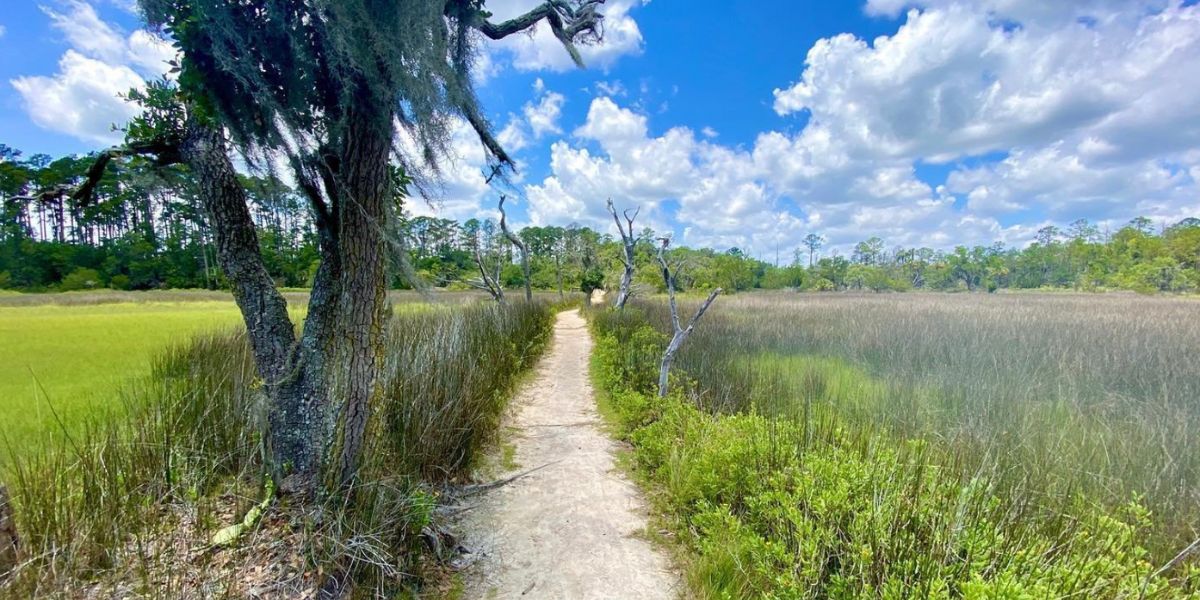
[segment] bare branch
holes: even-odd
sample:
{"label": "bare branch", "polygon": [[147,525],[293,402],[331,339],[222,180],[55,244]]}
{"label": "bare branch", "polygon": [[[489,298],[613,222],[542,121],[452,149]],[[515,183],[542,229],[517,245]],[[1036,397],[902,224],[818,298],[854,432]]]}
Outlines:
{"label": "bare branch", "polygon": [[[598,11],[598,7],[606,0],[547,0],[546,2],[521,15],[500,23],[493,23],[487,20],[487,14],[481,10],[474,10],[470,15],[469,25],[493,40],[500,40],[514,34],[528,30],[544,19],[548,23],[554,35],[569,53],[576,65],[583,67],[583,62],[575,43],[580,42],[587,43],[599,40],[602,36],[602,26],[603,16]],[[447,8],[448,13],[452,4],[448,3]]]}
{"label": "bare branch", "polygon": [[14,196],[12,200],[36,201],[45,202],[65,196],[69,196],[78,202],[79,206],[87,206],[92,202],[96,189],[104,175],[108,166],[113,160],[138,155],[149,155],[154,157],[155,164],[159,166],[168,166],[182,162],[178,142],[162,139],[143,142],[136,142],[124,145],[111,147],[96,154],[95,159],[84,174],[84,181],[77,185],[59,184],[41,189],[30,195]]}
{"label": "bare branch", "polygon": [[686,328],[682,327],[678,313],[675,295],[675,279],[667,259],[666,254],[670,241],[668,237],[663,237],[657,253],[658,261],[662,270],[663,277],[667,288],[671,320],[673,329],[673,336],[663,355],[660,369],[659,386],[659,397],[666,397],[668,390],[668,378],[670,369],[676,353],[693,331],[698,321],[706,312],[723,290],[719,288],[714,289],[709,295],[689,321]]}
{"label": "bare branch", "polygon": [[610,197],[606,204],[608,210],[611,214],[621,236],[624,251],[621,257],[624,268],[617,298],[614,303],[615,308],[622,310],[632,294],[632,281],[635,267],[634,263],[636,240],[633,233],[634,229],[634,221],[640,212],[640,207],[636,209],[630,215],[630,209],[624,209],[623,214],[627,224],[623,225]]}
{"label": "bare branch", "polygon": [[527,302],[532,302],[531,279],[531,272],[527,248],[524,242],[508,228],[506,221],[506,214],[504,210],[504,203],[507,198],[501,194],[499,204],[499,210],[501,214],[500,225],[503,233],[511,243],[519,249],[521,253],[522,266],[524,278],[525,297]]}
{"label": "bare branch", "polygon": [[480,272],[481,278],[481,282],[467,281],[468,285],[487,291],[497,303],[504,303],[504,295],[502,287],[499,285],[498,276],[495,280],[488,274],[482,254],[479,247],[479,241],[477,238],[474,243],[474,257]]}

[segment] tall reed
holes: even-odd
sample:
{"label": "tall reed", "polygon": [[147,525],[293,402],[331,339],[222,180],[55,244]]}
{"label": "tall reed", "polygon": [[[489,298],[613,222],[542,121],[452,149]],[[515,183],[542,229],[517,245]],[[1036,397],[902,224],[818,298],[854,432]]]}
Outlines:
{"label": "tall reed", "polygon": [[[56,436],[42,453],[17,454],[1,478],[10,483],[26,564],[0,587],[0,596],[25,597],[57,594],[84,582],[135,577],[145,548],[179,524],[174,516],[185,513],[198,532],[209,536],[231,514],[240,515],[262,498],[263,471],[260,433],[264,407],[243,333],[207,335],[167,351],[157,362],[150,377],[132,384],[117,401],[129,404],[129,418],[118,421],[98,421],[69,436]],[[361,482],[347,504],[331,504],[314,513],[293,514],[293,527],[303,534],[310,570],[343,573],[381,592],[413,583],[416,544],[437,500],[431,482],[462,474],[480,445],[492,435],[511,388],[545,346],[554,316],[548,303],[499,306],[472,304],[401,310],[391,322],[381,400],[376,406]],[[237,564],[228,564],[226,576],[236,580]],[[151,587],[149,593],[172,594]]]}
{"label": "tall reed", "polygon": [[[679,356],[675,376],[684,405],[650,401],[648,381],[669,326],[663,302],[637,301],[624,314],[593,312],[604,382],[649,479],[664,487],[667,511],[677,516],[700,556],[693,572],[701,590],[772,592],[805,588],[819,596],[836,588],[880,595],[891,584],[914,594],[940,579],[962,594],[968,589],[1023,590],[1027,593],[1135,594],[1152,571],[1197,537],[1200,505],[1200,447],[1189,431],[1200,415],[1199,304],[1195,300],[1114,296],[848,295],[749,294],[724,299],[708,313]],[[1194,562],[1166,573],[1178,587],[1150,586],[1151,597],[1172,597],[1195,587],[1200,569]],[[992,536],[984,553],[964,534],[971,531]],[[796,562],[829,561],[824,570],[808,571]],[[857,524],[856,511],[868,511],[873,524]]]}

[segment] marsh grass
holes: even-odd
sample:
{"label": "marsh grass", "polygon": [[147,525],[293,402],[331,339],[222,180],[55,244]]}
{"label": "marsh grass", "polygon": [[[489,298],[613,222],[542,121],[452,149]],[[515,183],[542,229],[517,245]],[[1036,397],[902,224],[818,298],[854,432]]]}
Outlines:
{"label": "marsh grass", "polygon": [[[1197,537],[1200,514],[1200,454],[1193,428],[1200,414],[1200,303],[1190,299],[1083,295],[827,295],[751,294],[722,299],[706,317],[678,358],[675,376],[686,402],[657,404],[646,393],[668,324],[665,307],[653,301],[636,302],[626,316],[593,312],[606,378],[644,473],[665,490],[666,510],[678,516],[699,558],[691,572],[698,591],[739,596],[786,591],[841,597],[900,590],[941,595],[933,581],[951,582],[949,594],[1003,590],[1042,594],[1136,595],[1148,574]],[[1150,597],[1170,597],[1197,584],[1195,562],[1166,574],[1176,588],[1148,587]],[[989,535],[985,552],[967,534]],[[806,571],[792,562],[825,564],[824,569]],[[856,512],[872,515],[864,525]]]}
{"label": "marsh grass", "polygon": [[[57,594],[94,585],[101,595],[129,586],[168,595],[238,594],[239,564],[218,561],[212,552],[184,552],[170,570],[191,575],[178,578],[179,589],[163,589],[161,562],[148,549],[170,536],[182,513],[197,535],[187,543],[202,548],[213,532],[260,500],[264,492],[259,427],[264,409],[243,334],[209,334],[171,348],[155,362],[152,373],[123,391],[119,400],[129,408],[127,418],[92,420],[37,452],[17,454],[6,469],[27,562],[0,590],[0,596],[25,597]],[[437,482],[459,475],[469,464],[474,450],[491,436],[516,378],[536,358],[549,338],[553,312],[545,302],[504,306],[473,304],[425,310],[398,309],[389,334],[386,371],[358,487],[341,502],[325,502],[315,508],[276,504],[271,511],[285,534],[301,539],[300,547],[288,549],[310,581],[314,573],[332,574],[383,595],[418,583],[420,531],[434,519]]]}
{"label": "marsh grass", "polygon": [[[124,414],[128,403],[120,399],[122,384],[148,376],[153,359],[171,345],[184,342],[197,334],[239,326],[243,319],[228,292],[200,290],[175,290],[132,292],[103,290],[47,294],[8,293],[0,297],[0,413],[6,417],[0,432],[0,467],[12,452],[35,452],[55,437],[104,415],[119,417]],[[389,294],[397,314],[448,309],[481,301],[483,296],[473,292],[429,292],[394,291]],[[306,290],[284,291],[294,322],[302,320],[307,302]]]}

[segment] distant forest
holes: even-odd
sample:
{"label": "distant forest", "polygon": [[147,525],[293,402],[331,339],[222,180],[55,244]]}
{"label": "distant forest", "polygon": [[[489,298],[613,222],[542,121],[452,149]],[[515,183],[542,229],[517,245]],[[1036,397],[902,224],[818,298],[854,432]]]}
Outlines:
{"label": "distant forest", "polygon": [[[0,288],[29,291],[63,291],[87,289],[223,288],[226,284],[216,264],[214,243],[187,172],[177,167],[161,168],[142,158],[120,159],[110,166],[91,203],[82,206],[71,198],[72,183],[81,181],[95,156],[28,156],[0,143]],[[1200,290],[1200,219],[1188,218],[1167,228],[1155,228],[1150,220],[1138,217],[1117,231],[1102,231],[1082,218],[1063,230],[1049,226],[1039,231],[1035,242],[1022,250],[998,245],[942,249],[893,247],[875,236],[857,244],[850,256],[821,252],[825,241],[818,231],[806,234],[803,244],[778,263],[759,260],[734,247],[723,251],[678,247],[670,250],[680,266],[679,283],[685,290],[722,287],[728,290],[771,289],[904,291],[908,290],[989,291],[1006,288],[1125,289],[1146,293]],[[506,287],[519,288],[525,283],[518,252],[491,220],[456,221],[426,217],[402,216],[397,226],[397,263],[395,286],[465,287],[480,276],[480,263]],[[531,284],[536,289],[573,291],[617,282],[621,268],[621,241],[583,226],[524,227],[518,234],[530,252]],[[316,235],[302,198],[276,177],[244,176],[268,269],[280,287],[308,287],[318,258]],[[655,232],[645,228],[639,232],[635,287],[654,292],[663,284],[654,260]],[[399,183],[397,202],[420,201],[407,198]]]}

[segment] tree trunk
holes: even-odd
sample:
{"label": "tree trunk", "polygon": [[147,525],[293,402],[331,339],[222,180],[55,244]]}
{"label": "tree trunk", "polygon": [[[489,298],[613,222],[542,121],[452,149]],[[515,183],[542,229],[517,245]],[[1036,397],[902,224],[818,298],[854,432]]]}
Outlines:
{"label": "tree trunk", "polygon": [[558,294],[561,300],[565,297],[564,295],[561,262],[561,254],[556,251],[555,257],[556,275]]}
{"label": "tree trunk", "polygon": [[286,301],[276,288],[263,263],[245,192],[239,182],[220,132],[192,121],[180,149],[183,159],[198,179],[201,199],[216,241],[218,262],[231,284],[235,300],[242,314],[257,369],[269,401],[267,438],[273,473],[281,491],[294,492],[312,491],[320,464],[319,432],[323,422],[324,397],[321,389],[306,385],[306,364],[299,360],[294,327],[288,315]]}
{"label": "tree trunk", "polygon": [[383,358],[385,327],[388,315],[386,270],[388,213],[392,200],[389,161],[391,146],[391,117],[366,111],[353,116],[338,150],[342,185],[338,200],[341,283],[339,307],[341,346],[337,374],[345,381],[332,381],[342,400],[337,479],[340,485],[345,486],[351,483],[356,473],[365,438],[372,400],[378,391],[377,374]]}

